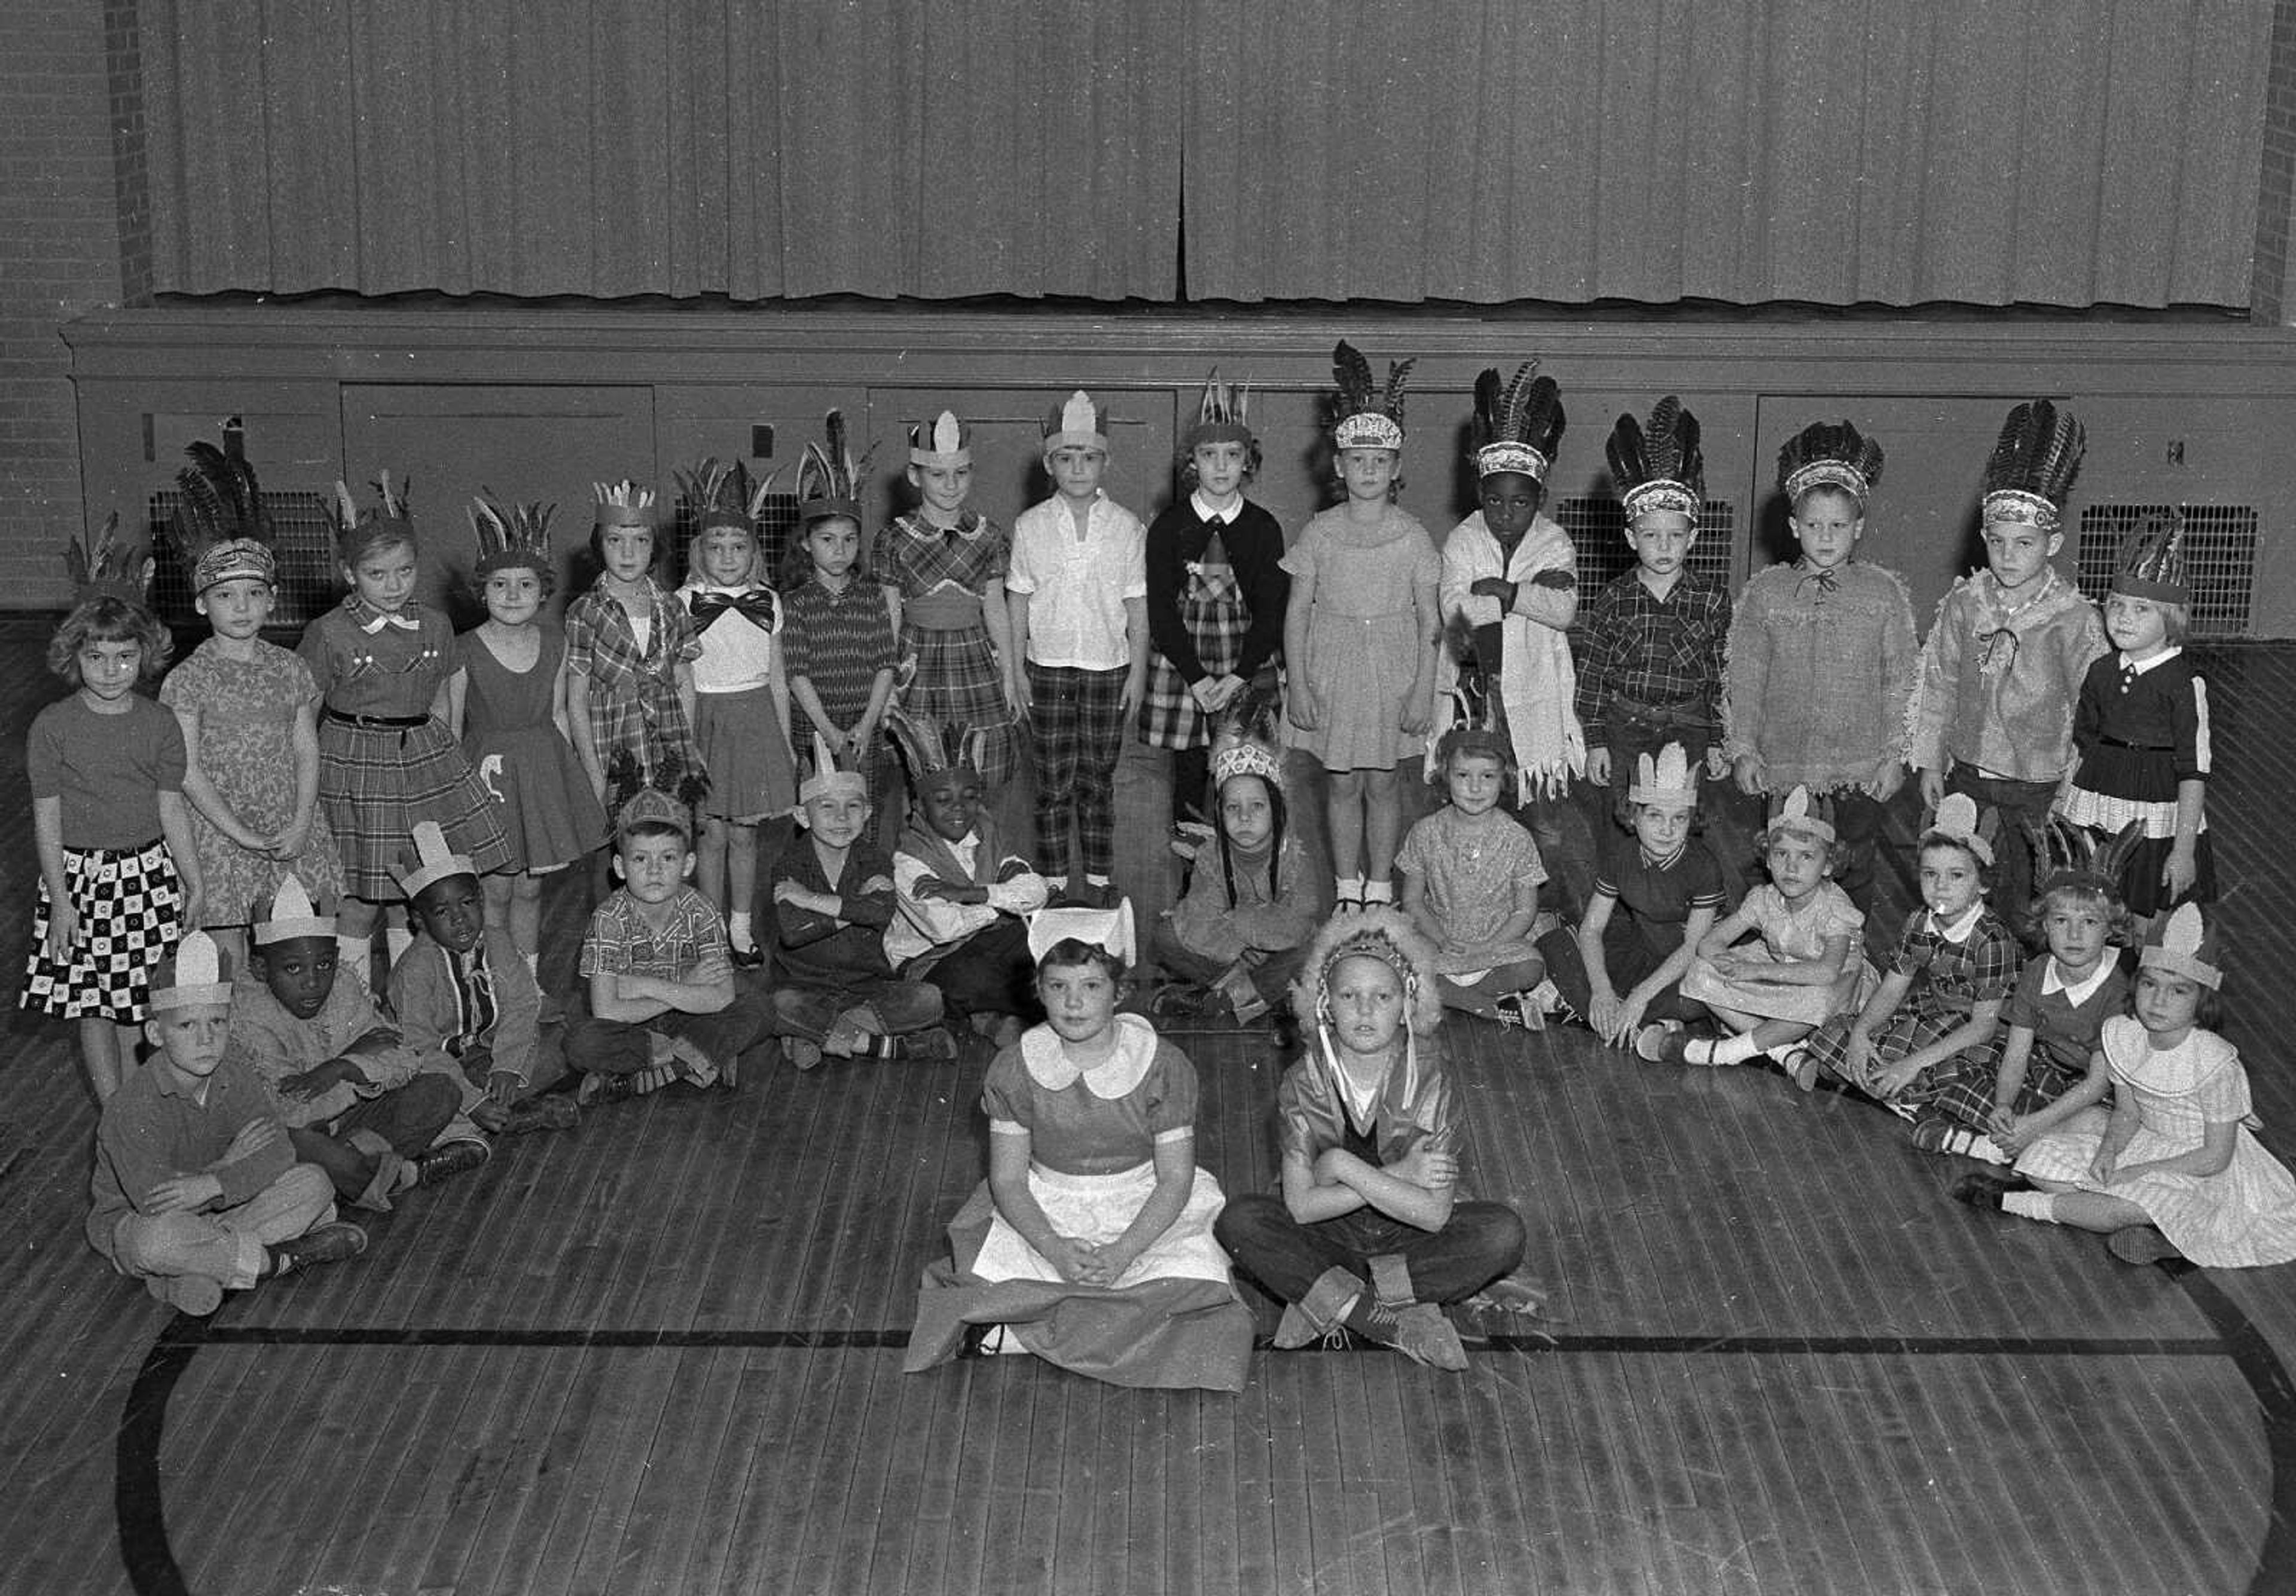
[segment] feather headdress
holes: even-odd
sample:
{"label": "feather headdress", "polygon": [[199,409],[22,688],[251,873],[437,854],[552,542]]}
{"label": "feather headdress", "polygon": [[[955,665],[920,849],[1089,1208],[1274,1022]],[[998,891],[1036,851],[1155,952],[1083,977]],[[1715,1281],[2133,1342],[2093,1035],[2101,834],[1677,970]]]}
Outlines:
{"label": "feather headdress", "polygon": [[914,465],[939,468],[957,468],[972,464],[970,425],[946,408],[931,423],[918,423],[909,432],[909,463]]}
{"label": "feather headdress", "polygon": [[980,771],[986,753],[987,732],[976,728],[961,738],[952,737],[947,728],[933,718],[910,714],[898,700],[887,705],[883,724],[906,769],[913,785],[921,785],[926,777],[955,768]]}
{"label": "feather headdress", "polygon": [[2133,819],[2117,835],[2100,844],[2095,834],[2053,811],[2045,827],[2025,822],[2026,844],[2040,868],[2034,872],[2039,883],[2031,898],[2038,906],[2052,891],[2065,888],[2099,893],[2118,905],[2121,893],[2120,884],[2128,863],[2144,842],[2144,821]]}
{"label": "feather headdress", "polygon": [[1997,828],[1997,811],[1981,818],[1974,799],[1964,793],[1946,794],[1920,838],[1924,847],[1933,839],[1947,842],[1966,850],[1988,868],[1997,862],[1993,839]]}
{"label": "feather headdress", "polygon": [[2049,399],[2037,399],[2012,408],[1984,471],[1983,522],[2028,524],[2052,533],[2059,528],[2063,506],[2085,449],[2085,429],[2070,412],[2060,412]]}
{"label": "feather headdress", "polygon": [[800,824],[810,827],[810,819],[804,806],[820,798],[844,795],[867,800],[868,791],[866,777],[852,767],[843,753],[816,730],[813,739],[811,770],[798,789],[799,808],[796,812]]}
{"label": "feather headdress", "polygon": [[1781,448],[1778,465],[1779,488],[1791,505],[1813,488],[1832,487],[1849,491],[1862,509],[1874,487],[1878,486],[1884,460],[1879,442],[1866,438],[1847,419],[1836,424],[1812,423]]}
{"label": "feather headdress", "polygon": [[382,544],[414,540],[414,531],[410,507],[411,480],[403,479],[394,487],[390,472],[385,469],[371,485],[376,496],[373,506],[361,506],[344,481],[335,482],[333,498],[325,507],[340,560],[354,565],[364,553]]}
{"label": "feather headdress", "polygon": [[1795,832],[1827,844],[1835,841],[1839,833],[1829,817],[1831,807],[1826,799],[1812,794],[1806,786],[1796,785],[1769,817],[1769,829]]}
{"label": "feather headdress", "polygon": [[1405,389],[1416,358],[1390,363],[1389,377],[1383,389],[1377,383],[1369,360],[1343,339],[1334,348],[1333,366],[1336,392],[1333,411],[1333,440],[1336,448],[1401,448],[1404,441]]}
{"label": "feather headdress", "polygon": [[1110,419],[1105,409],[1080,388],[1059,407],[1048,414],[1043,428],[1043,451],[1047,457],[1059,448],[1071,447],[1107,451]]}
{"label": "feather headdress", "polygon": [[84,603],[97,597],[114,597],[140,607],[146,607],[152,567],[152,547],[148,537],[122,536],[119,514],[112,511],[93,534],[82,526],[67,541],[62,554],[66,570],[75,590],[75,603]]}
{"label": "feather headdress", "polygon": [[594,528],[636,527],[652,531],[657,522],[654,491],[627,478],[616,482],[594,482]]}
{"label": "feather headdress", "polygon": [[1226,781],[1239,776],[1256,776],[1279,792],[1284,786],[1282,758],[1259,712],[1249,710],[1225,717],[1214,735],[1209,757],[1209,770],[1212,790],[1216,794]]}
{"label": "feather headdress", "polygon": [[225,580],[246,577],[271,584],[276,578],[273,530],[254,470],[244,456],[243,421],[235,415],[223,423],[221,448],[202,440],[194,440],[184,449],[191,462],[177,471],[178,498],[169,522],[169,531],[197,595]]}
{"label": "feather headdress", "polygon": [[738,460],[724,462],[707,456],[691,466],[674,471],[679,496],[697,537],[726,527],[753,535],[767,485],[754,481],[745,465]]}
{"label": "feather headdress", "polygon": [[1520,473],[1543,483],[1552,465],[1566,421],[1557,383],[1549,376],[1537,375],[1538,360],[1522,362],[1502,391],[1497,368],[1485,368],[1477,378],[1471,432],[1473,459],[1478,478],[1505,473]]}
{"label": "feather headdress", "polygon": [[2111,585],[2111,592],[2159,603],[2185,605],[2191,603],[2192,592],[2182,547],[2185,525],[2181,513],[2172,510],[2152,518],[2125,544],[2118,569]]}
{"label": "feather headdress", "polygon": [[797,473],[798,516],[801,525],[832,516],[849,517],[858,523],[862,516],[860,495],[871,456],[865,454],[858,461],[853,457],[842,410],[831,408],[824,420],[825,443],[809,444],[800,461]]}
{"label": "feather headdress", "polygon": [[2177,906],[2170,914],[2154,917],[2138,958],[2139,968],[2161,968],[2215,991],[2222,985],[2222,967],[2217,931],[2198,905],[2188,902]]}
{"label": "feather headdress", "polygon": [[1180,451],[1185,457],[1201,446],[1227,442],[1241,443],[1248,448],[1257,440],[1248,424],[1249,384],[1223,383],[1216,367],[1207,376],[1194,422],[1184,432]]}
{"label": "feather headdress", "polygon": [[1309,943],[1293,993],[1294,1008],[1303,1026],[1314,1026],[1323,1063],[1332,1074],[1334,1086],[1342,1085],[1341,1065],[1332,1049],[1331,1033],[1333,1019],[1327,989],[1344,959],[1361,957],[1374,959],[1395,971],[1403,994],[1405,1100],[1415,1100],[1418,1088],[1417,1041],[1435,1032],[1440,1023],[1442,1011],[1435,944],[1406,915],[1390,907],[1374,906],[1329,919]]}
{"label": "feather headdress", "polygon": [[1699,422],[1675,395],[1667,395],[1653,408],[1645,425],[1630,414],[1620,415],[1606,445],[1607,459],[1629,524],[1644,512],[1669,511],[1686,515],[1695,524],[1704,499]]}
{"label": "feather headdress", "polygon": [[554,571],[549,543],[549,527],[556,506],[535,501],[504,506],[494,498],[490,489],[482,489],[467,510],[478,552],[472,573],[479,583],[497,571],[519,568],[532,570],[545,580]]}
{"label": "feather headdress", "polygon": [[1635,772],[1628,792],[1628,802],[1635,803],[1694,802],[1699,793],[1699,770],[1680,743],[1669,742],[1654,754],[1647,751],[1637,755]]}

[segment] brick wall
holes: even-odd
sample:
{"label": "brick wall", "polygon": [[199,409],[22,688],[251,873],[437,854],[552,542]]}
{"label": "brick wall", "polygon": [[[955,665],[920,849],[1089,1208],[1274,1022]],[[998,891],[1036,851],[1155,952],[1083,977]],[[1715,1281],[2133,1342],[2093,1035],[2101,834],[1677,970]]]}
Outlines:
{"label": "brick wall", "polygon": [[57,550],[83,515],[78,447],[68,352],[57,332],[62,323],[99,305],[120,303],[123,292],[123,224],[142,233],[141,258],[130,286],[149,295],[149,216],[142,202],[124,209],[119,198],[123,163],[132,164],[141,194],[142,130],[133,6],[129,0],[8,0],[8,48],[0,53],[0,589],[12,604],[62,601],[67,596]]}

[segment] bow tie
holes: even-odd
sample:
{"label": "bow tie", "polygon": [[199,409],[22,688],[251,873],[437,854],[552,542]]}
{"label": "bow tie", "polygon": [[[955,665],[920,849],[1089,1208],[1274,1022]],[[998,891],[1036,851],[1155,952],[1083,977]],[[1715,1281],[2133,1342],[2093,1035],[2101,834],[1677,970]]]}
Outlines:
{"label": "bow tie", "polygon": [[753,589],[747,592],[734,595],[699,591],[692,595],[690,604],[691,613],[700,630],[705,631],[728,611],[739,613],[763,629],[772,630],[775,614],[775,596],[767,589]]}
{"label": "bow tie", "polygon": [[1797,593],[1805,584],[1815,583],[1822,595],[1830,595],[1836,591],[1840,584],[1839,567],[1830,567],[1813,569],[1803,567],[1801,575],[1797,583]]}
{"label": "bow tie", "polygon": [[2014,663],[2021,644],[2018,633],[2005,626],[1979,635],[1980,650],[1979,662],[1980,670],[1994,669],[1997,653],[2001,654],[2000,665],[2005,670]]}
{"label": "bow tie", "polygon": [[375,612],[369,620],[360,622],[362,631],[368,635],[377,634],[388,626],[409,631],[418,631],[422,629],[420,621],[399,612]]}

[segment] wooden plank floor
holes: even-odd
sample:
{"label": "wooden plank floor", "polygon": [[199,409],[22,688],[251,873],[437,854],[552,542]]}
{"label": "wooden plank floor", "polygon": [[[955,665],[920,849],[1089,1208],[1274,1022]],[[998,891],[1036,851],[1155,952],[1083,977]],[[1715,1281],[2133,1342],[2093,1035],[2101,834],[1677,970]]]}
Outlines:
{"label": "wooden plank floor", "polygon": [[[955,1065],[758,1070],[737,1095],[674,1090],[594,1114],[570,1133],[505,1143],[492,1164],[377,1222],[365,1258],[234,1299],[208,1325],[173,1320],[88,1254],[79,1233],[92,1122],[64,1028],[14,1016],[0,1084],[0,1211],[9,1250],[0,1354],[0,1592],[2241,1592],[2296,1584],[2296,1271],[2185,1272],[2118,1266],[2091,1237],[1970,1213],[1944,1197],[1962,1165],[1915,1154],[1890,1117],[1758,1071],[1659,1071],[1599,1050],[1581,1031],[1527,1037],[1471,1025],[1459,1033],[1476,1185],[1525,1213],[1549,1316],[1473,1322],[1489,1341],[1465,1376],[1439,1376],[1375,1351],[1261,1354],[1238,1398],[1119,1391],[1014,1358],[899,1374],[915,1279],[984,1164],[978,1049]],[[2284,1069],[2296,863],[2280,839],[2296,821],[2296,647],[2246,647],[2211,659],[2225,769],[2211,795],[2236,950],[2232,1017],[2276,1150],[2296,1154],[2296,1082]],[[1233,1191],[1268,1183],[1275,1063],[1257,1038],[1203,1032],[1183,1039],[1205,1079],[1201,1156]],[[22,960],[32,854],[20,785],[0,827],[0,959]],[[45,693],[29,628],[0,623],[6,761]],[[581,911],[570,889],[551,903],[552,935],[569,935]]]}

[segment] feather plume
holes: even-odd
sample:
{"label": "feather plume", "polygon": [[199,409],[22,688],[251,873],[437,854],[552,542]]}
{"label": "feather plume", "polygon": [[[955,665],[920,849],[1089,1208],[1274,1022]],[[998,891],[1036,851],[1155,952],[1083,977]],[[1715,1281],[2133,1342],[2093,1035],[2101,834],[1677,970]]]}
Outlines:
{"label": "feather plume", "polygon": [[1644,432],[1637,419],[1630,413],[1620,413],[1605,444],[1605,456],[1614,484],[1621,493],[1652,479],[1653,474],[1647,462]]}
{"label": "feather plume", "polygon": [[1384,409],[1390,418],[1400,423],[1405,415],[1405,391],[1409,375],[1417,362],[1415,357],[1391,363],[1385,391]]}
{"label": "feather plume", "polygon": [[1340,412],[1343,415],[1362,413],[1374,407],[1374,395],[1376,390],[1374,375],[1369,360],[1343,338],[1336,344],[1333,356],[1333,369]]}
{"label": "feather plume", "polygon": [[1985,469],[1984,491],[2013,491],[2038,495],[2062,506],[2080,463],[2086,442],[2084,426],[2069,412],[2060,412],[2049,399],[2043,398],[2019,404],[2010,411]]}
{"label": "feather plume", "polygon": [[222,448],[198,439],[184,448],[190,463],[176,471],[178,496],[168,532],[186,566],[195,566],[206,552],[229,540],[246,539],[268,547],[273,541],[273,529],[254,469],[243,453],[243,427],[235,415],[224,423]]}
{"label": "feather plume", "polygon": [[1473,393],[1473,409],[1471,437],[1474,447],[1480,448],[1493,441],[1496,436],[1497,420],[1503,407],[1500,376],[1496,367],[1485,367],[1477,375]]}
{"label": "feather plume", "polygon": [[1816,464],[1831,463],[1846,467],[1862,479],[1868,492],[1880,483],[1884,455],[1878,442],[1866,437],[1847,419],[1838,423],[1812,423],[1780,448],[1777,481],[1783,492],[1796,473]]}
{"label": "feather plume", "polygon": [[944,728],[933,718],[911,714],[897,699],[888,703],[882,724],[903,761],[913,783],[951,764]]}

